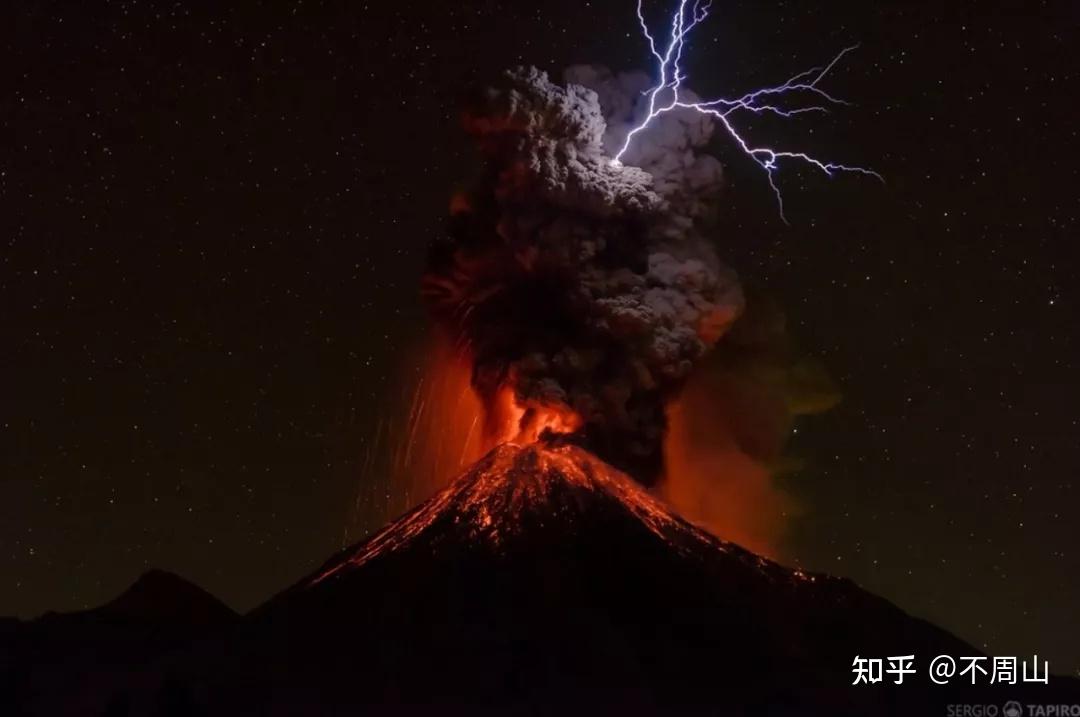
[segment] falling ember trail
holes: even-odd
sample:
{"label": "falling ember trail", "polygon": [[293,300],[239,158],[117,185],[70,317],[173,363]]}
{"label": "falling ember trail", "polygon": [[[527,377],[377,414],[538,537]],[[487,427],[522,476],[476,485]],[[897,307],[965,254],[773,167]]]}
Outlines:
{"label": "falling ember trail", "polygon": [[[647,129],[655,119],[668,112],[678,109],[689,109],[712,117],[719,121],[740,150],[764,170],[778,203],[781,219],[787,224],[782,194],[775,178],[782,160],[792,160],[810,165],[831,176],[838,171],[872,176],[884,182],[881,175],[872,170],[818,159],[804,152],[783,150],[754,145],[739,132],[734,123],[738,113],[770,114],[785,118],[813,112],[827,112],[830,105],[848,105],[820,88],[819,84],[840,60],[856,47],[845,48],[826,65],[800,72],[781,84],[756,90],[732,99],[724,98],[700,101],[687,101],[681,93],[686,75],[681,64],[686,42],[692,30],[707,18],[712,4],[711,0],[681,0],[672,18],[670,32],[666,46],[659,48],[644,16],[643,0],[638,0],[637,17],[658,68],[656,83],[648,92],[648,111],[643,120],[629,131],[622,146],[611,162],[613,166],[622,166],[622,160],[638,134]],[[809,98],[817,104],[799,104],[789,108],[775,102],[792,96]]]}

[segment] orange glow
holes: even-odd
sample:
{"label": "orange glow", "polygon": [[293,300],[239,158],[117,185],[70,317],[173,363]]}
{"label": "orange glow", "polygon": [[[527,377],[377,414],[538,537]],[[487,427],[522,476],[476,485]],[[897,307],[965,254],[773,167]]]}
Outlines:
{"label": "orange glow", "polygon": [[751,455],[739,442],[734,426],[751,422],[754,417],[738,415],[730,395],[716,380],[693,379],[680,399],[669,408],[669,427],[665,446],[666,472],[659,489],[660,495],[685,517],[707,529],[718,537],[735,542],[757,553],[774,558],[779,557],[779,547],[786,521],[795,509],[792,498],[774,483],[772,467],[762,457]]}
{"label": "orange glow", "polygon": [[[677,401],[669,407],[669,426],[665,444],[665,474],[654,492],[680,514],[720,538],[734,542],[764,556],[777,557],[785,523],[796,508],[791,498],[775,484],[770,460],[780,449],[760,436],[782,435],[788,417],[784,409],[759,409],[769,401],[746,401],[733,382],[715,374],[695,376]],[[433,341],[422,349],[427,358],[415,386],[404,422],[389,425],[389,469],[395,506],[387,506],[390,515],[416,504],[448,485],[458,475],[498,445],[511,444],[521,447],[542,443],[544,435],[573,433],[583,427],[582,417],[568,407],[518,400],[512,375],[486,403],[471,386],[471,355],[453,349],[446,339]],[[748,430],[755,435],[748,445]]]}
{"label": "orange glow", "polygon": [[447,340],[435,339],[422,349],[426,358],[415,386],[404,423],[393,429],[394,439],[390,447],[390,469],[396,491],[404,491],[407,505],[430,495],[443,486],[466,466],[471,465],[492,447],[484,437],[483,406],[470,384],[471,366],[469,357],[461,352],[454,351]]}
{"label": "orange glow", "polygon": [[697,333],[706,345],[712,346],[728,331],[738,315],[738,310],[731,306],[722,306],[702,314],[697,327]]}
{"label": "orange glow", "polygon": [[[742,416],[722,379],[697,376],[669,410],[669,427],[665,445],[665,476],[655,492],[682,515],[720,537],[767,556],[776,557],[787,517],[795,510],[791,498],[774,484],[771,466],[742,448],[735,428],[764,421],[761,416]],[[394,492],[405,501],[390,512],[412,506],[449,484],[452,479],[496,446],[509,443],[524,446],[537,443],[546,433],[571,433],[581,428],[582,418],[568,407],[520,401],[515,395],[512,376],[486,405],[471,386],[471,357],[443,340],[434,340],[422,350],[427,357],[411,399],[406,420],[392,431],[389,460]]]}
{"label": "orange glow", "polygon": [[[518,402],[510,384],[502,386],[486,407],[471,385],[471,357],[466,352],[453,349],[448,340],[440,336],[423,346],[421,352],[426,358],[411,395],[407,399],[409,413],[387,426],[389,472],[395,496],[400,496],[406,508],[426,498],[449,483],[453,478],[496,446],[506,442],[522,445],[538,442],[545,432],[568,433],[581,428],[581,418],[568,408]],[[364,463],[365,473],[379,468],[370,456]]]}
{"label": "orange glow", "polygon": [[450,215],[455,216],[462,214],[467,213],[472,211],[471,203],[468,194],[462,190],[453,194],[450,201]]}
{"label": "orange glow", "polygon": [[526,445],[500,444],[461,474],[453,483],[373,536],[342,561],[322,571],[311,580],[312,585],[425,539],[425,533],[434,526],[446,525],[474,540],[497,545],[521,532],[527,513],[556,510],[561,501],[566,502],[568,487],[578,496],[589,494],[607,496],[635,517],[658,538],[679,550],[690,549],[699,544],[724,551],[731,549],[682,520],[635,481],[578,446],[539,442]]}
{"label": "orange glow", "polygon": [[547,405],[534,402],[523,403],[518,400],[512,387],[508,384],[500,387],[487,411],[486,428],[485,433],[492,446],[504,443],[513,443],[521,445],[538,442],[545,432],[556,433],[572,433],[582,426],[582,419],[568,407]]}

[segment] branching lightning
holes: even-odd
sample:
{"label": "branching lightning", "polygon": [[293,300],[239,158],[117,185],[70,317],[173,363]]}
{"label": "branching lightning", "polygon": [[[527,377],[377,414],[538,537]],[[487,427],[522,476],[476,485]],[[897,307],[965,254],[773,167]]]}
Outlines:
{"label": "branching lightning", "polygon": [[[872,170],[817,159],[804,152],[788,151],[753,145],[739,133],[732,121],[738,113],[771,114],[786,118],[813,112],[827,112],[830,106],[849,104],[820,88],[819,84],[840,60],[856,47],[845,48],[826,65],[812,68],[797,74],[780,85],[759,89],[736,98],[689,102],[681,95],[682,84],[686,77],[681,64],[686,41],[691,31],[707,17],[713,0],[679,0],[679,5],[672,17],[670,35],[666,46],[661,48],[654,37],[644,16],[643,0],[637,0],[637,16],[643,33],[658,67],[658,76],[655,86],[648,90],[648,112],[645,118],[628,133],[612,164],[618,167],[637,135],[647,128],[653,120],[670,111],[681,107],[714,117],[721,124],[740,149],[766,172],[769,184],[777,198],[781,218],[785,221],[783,198],[775,177],[782,160],[796,160],[812,166],[831,176],[836,172],[847,172],[868,175],[883,181],[881,175]],[[811,99],[810,103],[788,107],[777,101],[790,96],[800,99]]]}

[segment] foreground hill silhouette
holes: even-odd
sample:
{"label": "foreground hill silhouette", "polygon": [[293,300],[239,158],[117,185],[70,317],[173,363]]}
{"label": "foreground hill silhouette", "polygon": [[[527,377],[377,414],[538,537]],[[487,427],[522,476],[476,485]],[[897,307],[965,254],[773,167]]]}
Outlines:
{"label": "foreground hill silhouette", "polygon": [[[1076,681],[1053,677],[1049,686],[936,687],[925,672],[933,656],[977,656],[978,650],[841,579],[790,570],[709,535],[674,515],[628,478],[576,447],[535,445],[497,447],[449,487],[369,539],[334,556],[318,570],[237,622],[218,612],[213,630],[178,650],[172,645],[138,675],[111,679],[110,694],[81,714],[266,715],[479,714],[945,715],[949,703],[1080,703]],[[918,672],[901,685],[851,686],[853,658],[915,654]],[[23,650],[39,626],[26,625]],[[48,672],[33,676],[36,683],[48,682]]]}
{"label": "foreground hill silhouette", "polygon": [[171,655],[183,653],[200,640],[225,634],[240,617],[216,598],[178,576],[162,571],[150,570],[113,601],[94,609],[73,613],[48,613],[31,622],[9,621],[0,626],[0,715],[90,715],[127,713],[131,694],[158,694],[163,686],[160,664]]}

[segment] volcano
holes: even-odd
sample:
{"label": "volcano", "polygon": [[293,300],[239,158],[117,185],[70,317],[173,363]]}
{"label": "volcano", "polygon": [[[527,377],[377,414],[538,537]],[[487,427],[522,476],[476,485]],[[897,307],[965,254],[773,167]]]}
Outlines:
{"label": "volcano", "polygon": [[[332,557],[326,564],[249,615],[228,645],[228,658],[212,664],[206,695],[226,713],[309,714],[316,703],[328,714],[430,714],[434,713],[815,715],[936,714],[949,689],[930,684],[924,666],[936,655],[970,656],[980,651],[843,579],[789,569],[721,540],[679,518],[634,481],[578,447],[538,442],[523,446],[508,444],[495,448],[454,483],[371,538]],[[910,654],[923,662],[923,672],[902,686],[851,687],[854,657]]]}
{"label": "volcano", "polygon": [[[530,445],[499,445],[445,489],[370,538],[334,556],[313,573],[238,621],[220,619],[221,630],[149,661],[129,683],[112,676],[114,714],[227,715],[511,714],[944,715],[945,705],[1020,700],[1063,703],[1080,701],[1076,681],[1054,677],[1048,686],[939,687],[930,683],[925,667],[935,655],[976,656],[980,651],[843,579],[792,570],[716,538],[676,516],[635,481],[576,446],[543,440]],[[853,658],[915,655],[917,673],[901,685],[852,686]],[[118,601],[143,616],[189,615],[185,610],[151,611],[141,598]],[[85,648],[78,658],[88,665],[99,663]],[[202,595],[183,585],[184,595]]]}

